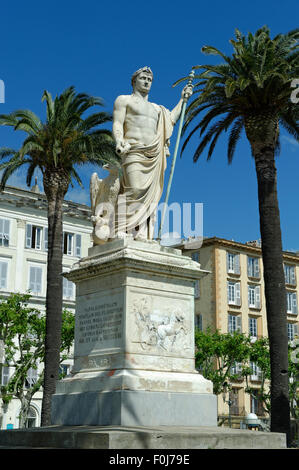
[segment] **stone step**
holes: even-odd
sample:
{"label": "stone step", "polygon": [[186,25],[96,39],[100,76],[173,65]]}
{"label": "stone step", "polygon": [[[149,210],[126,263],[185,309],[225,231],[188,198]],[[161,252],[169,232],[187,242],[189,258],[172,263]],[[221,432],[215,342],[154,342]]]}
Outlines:
{"label": "stone step", "polygon": [[138,426],[134,427],[108,426],[52,426],[40,428],[7,430],[0,431],[0,448],[7,448],[80,449],[286,449],[286,434],[234,429],[219,427],[172,427],[167,426],[145,427]]}

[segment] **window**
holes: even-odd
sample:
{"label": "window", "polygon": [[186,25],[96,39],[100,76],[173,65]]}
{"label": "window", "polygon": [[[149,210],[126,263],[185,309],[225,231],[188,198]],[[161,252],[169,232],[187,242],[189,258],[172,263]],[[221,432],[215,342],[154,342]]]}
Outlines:
{"label": "window", "polygon": [[260,286],[258,285],[248,285],[248,306],[252,308],[260,308],[261,304],[260,299]]}
{"label": "window", "polygon": [[41,294],[42,290],[42,267],[38,266],[30,266],[29,269],[29,290],[34,294]]}
{"label": "window", "polygon": [[0,260],[0,289],[6,289],[7,287],[7,282],[8,266],[8,262],[6,261]]}
{"label": "window", "polygon": [[247,275],[250,277],[260,278],[259,262],[259,258],[253,257],[249,257],[248,255],[247,260]]}
{"label": "window", "polygon": [[37,413],[35,409],[31,406],[30,406],[27,418],[25,425],[26,428],[31,428],[36,427],[37,423]]}
{"label": "window", "polygon": [[298,334],[298,325],[293,323],[288,323],[287,325],[287,329],[288,339],[289,341],[293,341]]}
{"label": "window", "polygon": [[228,303],[232,305],[240,306],[241,305],[240,290],[240,282],[236,282],[228,281],[227,286],[227,291]]}
{"label": "window", "polygon": [[27,372],[27,374],[25,384],[25,388],[30,388],[37,382],[38,376],[37,369],[35,368],[29,368]]}
{"label": "window", "polygon": [[227,272],[230,273],[236,274],[240,274],[240,255],[235,253],[227,252]]}
{"label": "window", "polygon": [[295,266],[284,264],[284,267],[285,281],[287,284],[296,285],[296,279],[295,270]]}
{"label": "window", "polygon": [[258,329],[257,326],[257,319],[252,317],[249,317],[249,334],[251,338],[257,338],[258,335],[257,334]]}
{"label": "window", "polygon": [[242,363],[235,362],[231,367],[230,370],[230,374],[233,375],[238,375],[242,374],[243,369],[242,368]]}
{"label": "window", "polygon": [[0,246],[7,247],[9,246],[10,230],[10,220],[0,218]]}
{"label": "window", "polygon": [[193,253],[192,253],[191,257],[193,261],[198,262],[199,262],[199,252],[195,252]]}
{"label": "window", "polygon": [[46,251],[48,246],[48,230],[49,229],[38,226],[30,224],[26,224],[26,241],[25,246],[26,248],[30,248],[38,250],[42,250]]}
{"label": "window", "polygon": [[260,368],[254,362],[250,362],[250,366],[252,373],[250,377],[250,379],[254,381],[258,381],[261,380],[262,376],[262,373]]}
{"label": "window", "polygon": [[195,328],[201,331],[203,330],[202,323],[202,315],[200,314],[195,314],[194,321],[195,319]]}
{"label": "window", "polygon": [[297,296],[296,292],[290,292],[288,290],[286,294],[287,298],[287,313],[295,315],[297,315]]}
{"label": "window", "polygon": [[264,415],[264,411],[262,403],[258,396],[258,390],[256,390],[251,392],[250,401],[250,412],[255,414],[258,415],[262,416]]}
{"label": "window", "polygon": [[239,315],[233,315],[229,314],[228,317],[228,333],[240,332],[241,334],[242,330],[242,323],[241,316]]}
{"label": "window", "polygon": [[73,299],[74,297],[74,283],[68,280],[67,278],[63,277],[63,298],[68,299]]}
{"label": "window", "polygon": [[72,256],[81,257],[81,235],[77,234],[76,235],[72,233],[67,232],[63,232],[63,253],[66,255]]}
{"label": "window", "polygon": [[69,374],[71,368],[70,364],[60,364],[59,367],[59,377],[60,379],[63,378]]}

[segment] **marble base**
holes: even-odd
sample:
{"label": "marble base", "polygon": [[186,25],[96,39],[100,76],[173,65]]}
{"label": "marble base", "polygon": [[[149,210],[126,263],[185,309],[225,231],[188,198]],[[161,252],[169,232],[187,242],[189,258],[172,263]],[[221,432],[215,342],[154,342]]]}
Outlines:
{"label": "marble base", "polygon": [[89,249],[89,257],[81,259],[65,276],[76,284],[76,303],[74,365],[71,375],[58,382],[52,408],[52,424],[67,425],[169,425],[216,426],[217,403],[213,391],[212,382],[205,379],[195,370],[194,347],[194,282],[206,274],[194,260],[182,254],[180,250],[160,246],[157,242],[139,242],[128,237]]}
{"label": "marble base", "polygon": [[172,426],[217,426],[217,411],[216,396],[211,394],[189,393],[158,392],[123,390],[109,392],[96,392],[76,393],[69,395],[55,395],[53,402],[53,422],[58,425],[90,425],[151,426],[163,425]]}

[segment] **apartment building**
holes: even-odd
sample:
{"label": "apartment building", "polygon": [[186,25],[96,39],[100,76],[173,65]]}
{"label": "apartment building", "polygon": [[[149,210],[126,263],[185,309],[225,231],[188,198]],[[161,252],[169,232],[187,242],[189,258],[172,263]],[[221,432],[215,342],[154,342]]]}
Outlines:
{"label": "apartment building", "polygon": [[[201,264],[201,268],[211,273],[198,281],[195,290],[195,325],[202,330],[212,327],[223,333],[238,331],[250,335],[253,339],[268,335],[264,292],[263,267],[261,249],[259,241],[244,243],[214,237],[204,239],[202,246],[199,250],[191,252],[190,256]],[[286,326],[289,340],[293,340],[298,333],[298,309],[297,305],[299,272],[299,256],[295,253],[285,251],[283,255],[287,295],[287,322]],[[245,393],[244,382],[237,382],[233,384],[233,388],[228,397],[218,396],[218,416],[228,416],[229,412],[228,402],[230,401],[230,413],[240,418],[251,411],[262,417],[262,410],[258,400]],[[252,364],[253,372],[251,379],[251,386],[258,389],[261,377],[258,368]]]}
{"label": "apartment building", "polygon": [[[47,276],[47,245],[48,239],[47,216],[47,202],[45,194],[41,193],[36,183],[30,191],[8,186],[0,195],[0,297],[6,297],[12,292],[31,293],[31,305],[41,311],[45,311],[45,303]],[[87,206],[69,201],[64,201],[63,208],[63,271],[68,271],[79,258],[87,256],[89,248],[92,244],[91,238],[92,226],[90,220],[90,210]],[[0,399],[0,430],[18,426],[18,418],[20,403],[17,399],[12,401],[8,408],[2,406],[2,413]],[[64,307],[71,311],[75,311],[75,285],[64,278],[63,283],[63,299]],[[40,422],[40,416],[42,392],[38,392],[34,397],[27,426],[38,426]],[[10,367],[4,367],[0,365],[0,374],[1,384],[6,384],[12,371]],[[37,371],[29,370],[28,383],[32,383],[36,378]],[[72,357],[61,366],[67,371],[72,363]]]}

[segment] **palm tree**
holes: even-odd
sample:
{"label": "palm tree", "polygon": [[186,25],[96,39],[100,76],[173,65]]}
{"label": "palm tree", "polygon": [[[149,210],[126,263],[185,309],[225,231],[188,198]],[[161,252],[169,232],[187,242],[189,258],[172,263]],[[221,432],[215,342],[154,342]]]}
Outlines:
{"label": "palm tree", "polygon": [[[283,126],[295,139],[299,140],[298,106],[290,101],[292,80],[299,77],[299,29],[283,34],[279,34],[271,40],[269,30],[265,25],[254,34],[242,35],[240,31],[235,31],[236,39],[230,41],[233,47],[233,55],[229,57],[214,47],[206,46],[201,49],[202,53],[219,55],[223,61],[220,65],[201,65],[193,67],[198,71],[195,77],[194,98],[187,108],[183,133],[189,128],[190,123],[195,121],[195,127],[190,131],[182,147],[182,153],[193,135],[199,132],[200,140],[193,157],[195,163],[208,145],[207,160],[211,158],[219,136],[225,131],[229,131],[227,156],[229,164],[232,161],[237,143],[244,128],[250,144],[257,174],[260,223],[268,330],[270,344],[271,366],[271,430],[286,433],[289,440],[290,416],[288,394],[288,342],[286,324],[286,297],[283,264],[280,219],[277,192],[275,157],[279,151],[279,125]],[[177,81],[174,85],[189,78],[185,77]],[[199,116],[204,110],[204,116]]]}
{"label": "palm tree", "polygon": [[51,424],[51,397],[54,392],[59,370],[59,356],[61,340],[62,306],[62,232],[63,200],[73,179],[83,186],[77,170],[84,164],[91,164],[100,165],[111,162],[117,163],[111,131],[97,127],[111,120],[111,115],[101,111],[82,117],[92,106],[102,106],[102,100],[84,93],[76,94],[74,87],[69,87],[60,96],[56,96],[54,101],[48,91],[44,91],[42,98],[46,103],[47,118],[43,123],[36,114],[29,110],[18,110],[7,115],[0,115],[0,124],[11,126],[16,130],[24,131],[27,136],[19,150],[0,148],[0,170],[3,170],[1,182],[1,189],[3,189],[9,177],[24,164],[27,168],[27,185],[30,186],[32,177],[37,168],[41,171],[43,178],[43,185],[48,204],[48,253],[46,307],[46,337],[45,370],[42,409],[42,427]]}

